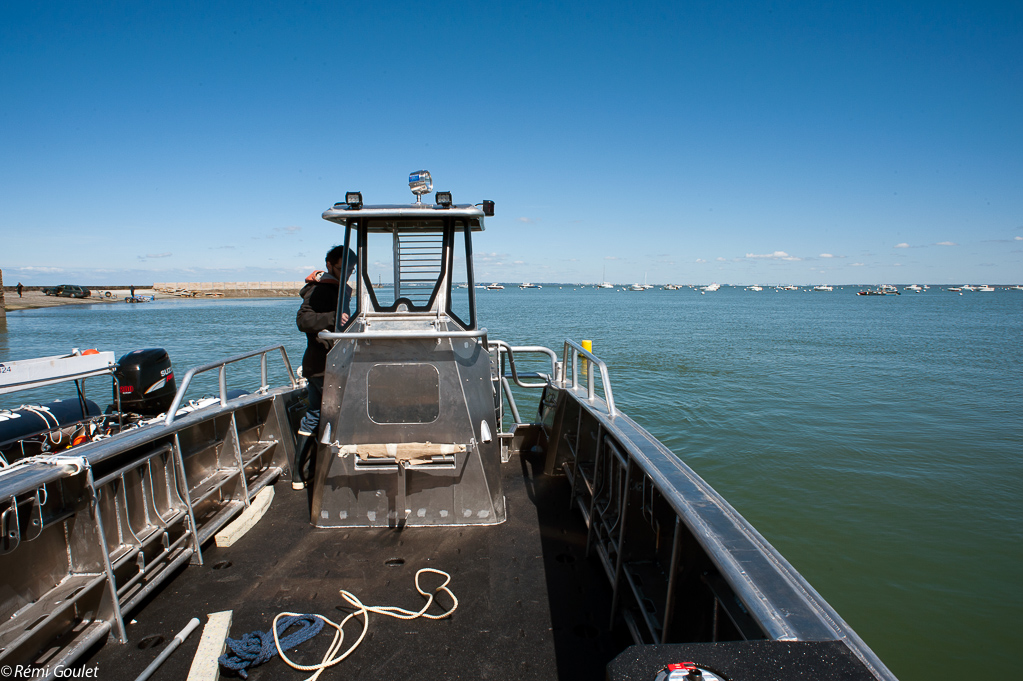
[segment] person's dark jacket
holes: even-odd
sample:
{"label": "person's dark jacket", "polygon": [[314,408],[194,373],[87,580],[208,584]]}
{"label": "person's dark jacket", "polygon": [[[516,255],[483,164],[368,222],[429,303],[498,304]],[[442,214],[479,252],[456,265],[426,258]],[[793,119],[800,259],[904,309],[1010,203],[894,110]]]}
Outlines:
{"label": "person's dark jacket", "polygon": [[324,273],[318,278],[311,274],[300,293],[303,300],[296,318],[298,328],[307,335],[307,348],[304,354],[302,363],[303,375],[307,378],[324,374],[327,355],[330,346],[328,342],[316,338],[319,332],[325,330],[334,331],[338,300],[339,282],[328,274]]}

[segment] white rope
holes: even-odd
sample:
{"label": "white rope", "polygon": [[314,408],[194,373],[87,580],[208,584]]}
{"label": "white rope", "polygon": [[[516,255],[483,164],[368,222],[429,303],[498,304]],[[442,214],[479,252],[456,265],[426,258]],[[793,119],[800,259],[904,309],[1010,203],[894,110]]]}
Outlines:
{"label": "white rope", "polygon": [[[367,606],[354,594],[343,589],[339,592],[345,600],[357,610],[348,615],[338,624],[319,614],[314,615],[335,629],[334,639],[320,663],[313,665],[301,665],[288,658],[281,647],[277,631],[277,622],[282,616],[300,616],[304,613],[282,612],[276,616],[271,627],[278,652],[285,663],[297,670],[316,672],[305,681],[314,681],[328,668],[339,663],[347,657],[361,644],[368,630],[370,612],[405,620],[412,620],[420,617],[437,620],[449,617],[458,608],[458,600],[447,586],[451,580],[450,574],[430,567],[418,570],[415,576],[415,585],[418,592],[427,598],[427,602],[420,611],[415,612],[395,606]],[[339,655],[344,639],[343,628],[348,621],[359,615],[363,617],[362,630],[358,638],[349,648]],[[453,604],[449,610],[438,615],[426,614],[433,603],[435,594],[442,591],[451,597]],[[431,573],[443,576],[445,581],[431,593],[426,592],[420,585],[420,576],[424,573]]]}
{"label": "white rope", "polygon": [[71,467],[71,471],[63,471],[68,476],[74,476],[79,474],[90,467],[90,463],[87,457],[59,454],[50,454],[48,455],[38,455],[24,458],[8,464],[0,468],[3,472],[12,474],[17,470],[34,465],[46,465],[58,467]]}
{"label": "white rope", "polygon": [[60,426],[59,421],[56,416],[51,413],[48,407],[43,406],[23,405],[18,409],[34,413],[42,419],[47,428],[51,427],[49,418],[53,419],[52,427],[56,428]]}

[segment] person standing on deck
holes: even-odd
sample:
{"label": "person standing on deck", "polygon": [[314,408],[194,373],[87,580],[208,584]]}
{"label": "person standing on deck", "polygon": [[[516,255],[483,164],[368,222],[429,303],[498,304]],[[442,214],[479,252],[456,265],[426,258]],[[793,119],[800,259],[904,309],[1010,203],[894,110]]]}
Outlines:
{"label": "person standing on deck", "polygon": [[22,298],[23,286],[21,282],[18,282],[16,288],[19,298]]}
{"label": "person standing on deck", "polygon": [[[306,483],[312,482],[315,465],[315,437],[319,424],[325,366],[330,344],[318,338],[317,334],[322,330],[335,331],[340,283],[347,281],[356,265],[356,254],[350,250],[346,250],[344,246],[334,246],[325,256],[326,271],[311,273],[300,293],[303,301],[297,314],[296,321],[299,330],[307,335],[307,346],[302,363],[303,376],[307,379],[307,394],[309,407],[299,426],[293,489],[303,489]],[[351,285],[346,285],[341,308],[341,325],[348,321],[350,314]]]}

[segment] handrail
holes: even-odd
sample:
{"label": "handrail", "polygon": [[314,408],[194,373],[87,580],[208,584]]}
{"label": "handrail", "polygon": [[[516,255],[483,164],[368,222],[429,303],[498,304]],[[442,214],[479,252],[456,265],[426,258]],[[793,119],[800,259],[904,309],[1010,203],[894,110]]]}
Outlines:
{"label": "handrail", "polygon": [[[578,360],[580,355],[598,368],[601,376],[601,381],[608,410],[610,416],[616,416],[617,412],[614,401],[607,367],[605,363],[575,341],[566,338],[564,345],[563,366],[563,382],[567,387],[570,347],[571,351],[572,389],[577,390],[579,386],[579,375]],[[595,375],[594,371],[589,371],[587,378],[587,400],[592,401],[595,396]]]}
{"label": "handrail", "polygon": [[244,359],[260,355],[261,384],[259,392],[267,391],[268,387],[266,354],[274,350],[280,350],[283,362],[287,370],[292,387],[297,387],[298,383],[293,372],[285,347],[281,345],[274,345],[190,369],[185,375],[165,418],[165,425],[172,425],[178,410],[191,381],[194,376],[215,369],[219,369],[219,397],[221,406],[227,406],[226,387],[226,366]]}
{"label": "handrail", "polygon": [[551,373],[552,380],[556,380],[557,372],[557,355],[553,350],[544,346],[512,346],[503,341],[497,340],[489,340],[490,344],[498,346],[500,352],[506,353],[508,357],[513,379],[519,387],[546,387],[549,383],[527,383],[522,381],[519,377],[515,364],[514,352],[533,352],[546,354],[550,357],[552,366]]}
{"label": "handrail", "polygon": [[450,331],[422,330],[373,331],[353,332],[336,332],[322,331],[317,334],[318,338],[326,340],[361,339],[414,339],[469,338],[484,337],[488,333],[486,327],[475,330],[454,330]]}

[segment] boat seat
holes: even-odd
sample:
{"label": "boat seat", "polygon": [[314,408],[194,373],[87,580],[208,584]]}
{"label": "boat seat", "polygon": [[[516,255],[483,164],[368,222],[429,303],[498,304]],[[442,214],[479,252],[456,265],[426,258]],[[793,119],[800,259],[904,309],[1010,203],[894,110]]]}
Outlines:
{"label": "boat seat", "polygon": [[467,446],[463,444],[445,444],[426,442],[415,442],[411,443],[359,444],[342,445],[339,452],[341,456],[358,456],[361,461],[366,462],[385,460],[386,463],[402,463],[413,466],[435,463],[442,461],[446,463],[451,461],[455,454],[467,452]]}

